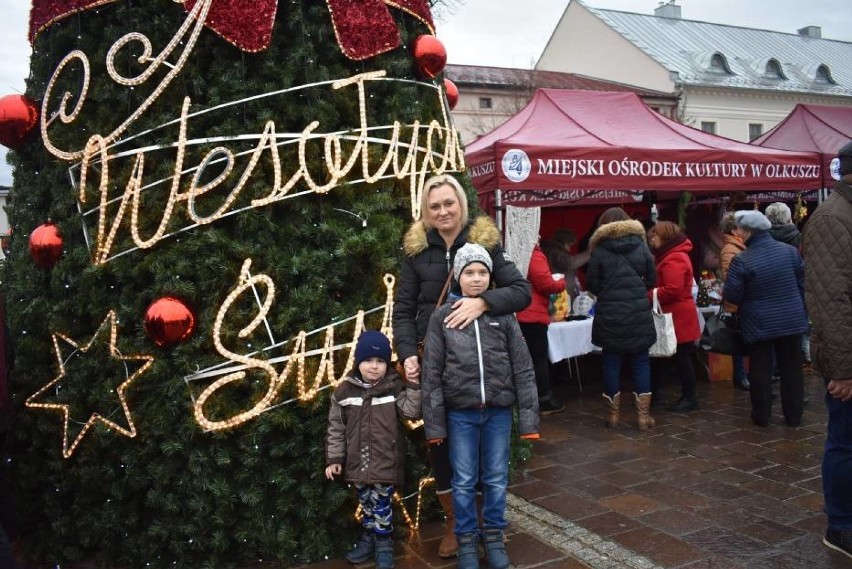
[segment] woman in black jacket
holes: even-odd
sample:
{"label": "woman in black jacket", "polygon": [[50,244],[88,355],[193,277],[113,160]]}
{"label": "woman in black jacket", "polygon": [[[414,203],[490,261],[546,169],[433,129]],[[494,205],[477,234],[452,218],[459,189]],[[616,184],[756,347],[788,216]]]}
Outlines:
{"label": "woman in black jacket", "polygon": [[[404,257],[393,310],[393,329],[396,351],[409,380],[420,379],[418,344],[424,340],[429,321],[451,272],[456,251],[467,242],[476,243],[488,250],[492,260],[492,288],[475,298],[464,298],[455,302],[445,321],[448,328],[464,328],[485,312],[497,315],[512,313],[524,309],[531,301],[530,285],[506,255],[500,243],[500,233],[493,221],[485,215],[469,222],[467,198],[460,184],[451,175],[439,175],[425,181],[421,204],[421,219],[413,224],[406,233],[403,243]],[[458,545],[454,533],[455,520],[451,492],[451,471],[447,444],[429,446],[430,460],[436,482],[438,497],[447,519],[446,532],[439,545],[439,556],[446,558],[456,556]]]}
{"label": "woman in black jacket", "polygon": [[631,219],[620,207],[608,209],[601,217],[600,224],[590,240],[592,251],[586,274],[587,289],[597,296],[592,334],[593,343],[602,349],[603,376],[605,387],[604,397],[608,408],[607,427],[614,428],[618,426],[620,401],[619,381],[622,358],[631,360],[634,382],[634,397],[637,414],[637,425],[641,431],[654,426],[655,422],[649,414],[651,399],[649,349],[657,339],[647,294],[656,284],[656,274],[654,260],[646,243],[644,226],[639,222]]}

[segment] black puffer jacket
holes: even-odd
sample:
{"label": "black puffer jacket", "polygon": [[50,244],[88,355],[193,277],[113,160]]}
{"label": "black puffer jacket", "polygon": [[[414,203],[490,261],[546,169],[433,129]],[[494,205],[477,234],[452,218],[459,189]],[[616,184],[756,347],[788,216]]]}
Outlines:
{"label": "black puffer jacket", "polygon": [[507,257],[500,243],[500,232],[490,218],[483,216],[465,226],[450,248],[446,248],[443,238],[433,229],[427,230],[421,221],[415,222],[406,233],[403,244],[404,256],[393,311],[393,333],[398,356],[401,361],[418,353],[418,342],[425,338],[429,320],[452,267],[456,251],[467,242],[480,244],[490,252],[493,264],[491,281],[493,287],[481,295],[494,315],[511,314],[527,307],[531,300],[530,284]]}
{"label": "black puffer jacket", "polygon": [[425,433],[428,440],[447,438],[446,410],[475,409],[482,407],[510,407],[517,403],[519,408],[519,435],[538,433],[539,422],[538,398],[532,361],[517,320],[513,314],[494,316],[486,313],[462,330],[445,328],[444,320],[451,310],[452,302],[448,302],[433,312],[425,344],[422,378],[422,407]]}
{"label": "black puffer jacket", "polygon": [[586,275],[587,288],[598,298],[595,308],[592,336],[593,343],[606,351],[622,354],[635,353],[645,351],[657,340],[647,293],[656,283],[656,273],[654,260],[645,242],[645,230],[639,221],[627,220],[608,223],[598,228],[592,236],[590,243],[593,248]]}
{"label": "black puffer jacket", "polygon": [[798,248],[801,244],[801,235],[795,224],[789,223],[783,224],[773,225],[769,230],[770,235],[776,240],[793,246]]}

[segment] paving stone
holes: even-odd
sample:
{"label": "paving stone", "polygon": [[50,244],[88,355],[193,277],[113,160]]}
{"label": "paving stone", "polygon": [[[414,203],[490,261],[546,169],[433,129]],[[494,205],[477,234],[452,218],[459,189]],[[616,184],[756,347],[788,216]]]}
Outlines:
{"label": "paving stone", "polygon": [[640,494],[634,493],[625,494],[600,500],[599,504],[624,515],[630,517],[637,517],[650,512],[664,508],[663,504]]}
{"label": "paving stone", "polygon": [[602,514],[588,517],[578,521],[577,523],[590,531],[595,533],[603,537],[609,537],[618,533],[622,533],[642,526],[642,524],[630,518],[614,512],[609,512]]}
{"label": "paving stone", "polygon": [[691,512],[687,512],[672,508],[660,510],[638,517],[637,520],[645,525],[664,532],[674,536],[679,536],[708,527],[713,524],[707,520],[698,516]]}
{"label": "paving stone", "polygon": [[666,566],[674,566],[688,562],[702,555],[701,550],[689,543],[650,528],[642,528],[615,535],[613,539],[625,546],[644,555],[659,564]]}

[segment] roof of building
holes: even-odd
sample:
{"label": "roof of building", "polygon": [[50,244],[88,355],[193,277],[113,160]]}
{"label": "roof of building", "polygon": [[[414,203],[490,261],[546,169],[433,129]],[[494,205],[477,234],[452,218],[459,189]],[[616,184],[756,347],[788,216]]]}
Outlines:
{"label": "roof of building", "polygon": [[718,24],[684,19],[594,8],[579,1],[586,9],[665,68],[678,74],[677,81],[685,84],[811,93],[825,95],[852,96],[852,43],[788,33]]}
{"label": "roof of building", "polygon": [[566,89],[600,91],[634,92],[644,98],[659,98],[675,100],[677,97],[671,94],[610,81],[596,79],[581,75],[561,72],[525,69],[449,64],[445,68],[445,76],[457,84],[485,86],[491,88],[514,88],[520,86],[528,86],[531,91],[537,88]]}

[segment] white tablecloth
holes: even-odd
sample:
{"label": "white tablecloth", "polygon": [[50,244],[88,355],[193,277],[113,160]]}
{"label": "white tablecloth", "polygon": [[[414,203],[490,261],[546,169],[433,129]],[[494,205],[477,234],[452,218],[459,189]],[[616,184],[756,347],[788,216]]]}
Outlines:
{"label": "white tablecloth", "polygon": [[554,362],[583,355],[600,349],[591,342],[593,318],[583,320],[551,323],[548,327],[549,361]]}

